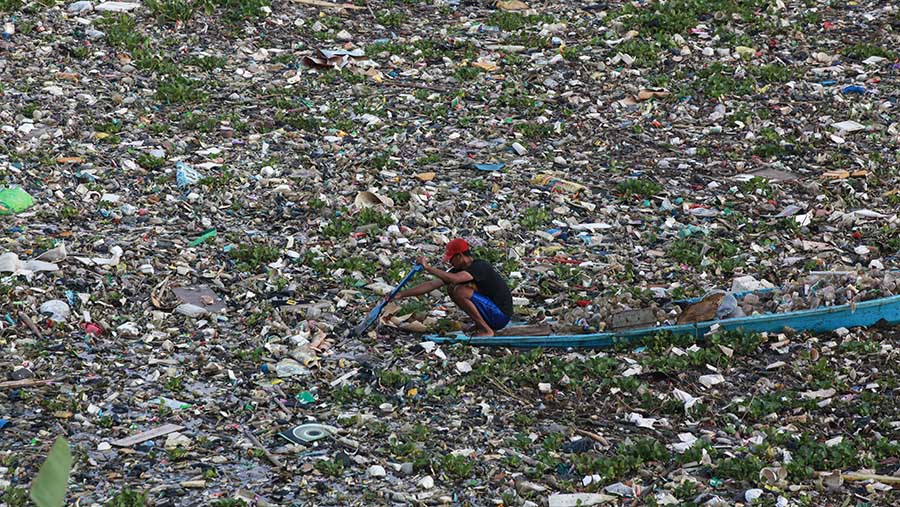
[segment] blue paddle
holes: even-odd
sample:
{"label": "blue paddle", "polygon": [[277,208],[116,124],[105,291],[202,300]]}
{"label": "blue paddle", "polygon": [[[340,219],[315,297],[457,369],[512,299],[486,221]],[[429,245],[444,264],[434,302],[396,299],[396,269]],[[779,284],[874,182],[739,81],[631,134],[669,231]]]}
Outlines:
{"label": "blue paddle", "polygon": [[388,298],[382,301],[370,311],[367,317],[350,332],[354,336],[358,336],[365,332],[370,326],[376,322],[386,304],[395,297],[395,296],[409,281],[414,275],[423,269],[422,265],[416,264],[413,268],[390,293]]}

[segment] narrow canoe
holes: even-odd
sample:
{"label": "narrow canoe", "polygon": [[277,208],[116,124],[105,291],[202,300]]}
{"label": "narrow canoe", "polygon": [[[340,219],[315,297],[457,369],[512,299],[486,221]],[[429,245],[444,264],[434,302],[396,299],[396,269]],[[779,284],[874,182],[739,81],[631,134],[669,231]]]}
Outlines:
{"label": "narrow canoe", "polygon": [[873,325],[879,323],[894,325],[900,323],[900,295],[856,303],[805,310],[781,313],[756,315],[731,319],[706,321],[690,324],[663,326],[623,331],[575,335],[469,337],[459,334],[447,336],[429,335],[424,339],[439,343],[465,343],[473,345],[530,348],[572,347],[603,348],[626,343],[659,333],[666,332],[678,335],[704,336],[715,324],[725,330],[742,329],[747,332],[768,333],[782,332],[786,327],[796,331],[829,332],[842,327],[848,328]]}

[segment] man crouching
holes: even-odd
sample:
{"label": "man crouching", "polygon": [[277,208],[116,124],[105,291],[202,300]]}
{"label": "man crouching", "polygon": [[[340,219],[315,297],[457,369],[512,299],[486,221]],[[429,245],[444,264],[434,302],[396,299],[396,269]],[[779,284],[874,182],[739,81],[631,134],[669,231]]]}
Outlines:
{"label": "man crouching", "polygon": [[468,244],[464,239],[458,238],[448,242],[443,261],[453,267],[448,272],[431,266],[424,257],[419,257],[418,261],[426,271],[437,278],[412,288],[398,292],[394,299],[413,297],[429,293],[446,285],[447,291],[453,302],[471,318],[475,325],[469,331],[472,336],[494,336],[494,332],[503,328],[509,323],[513,309],[511,292],[506,282],[488,262],[473,258]]}

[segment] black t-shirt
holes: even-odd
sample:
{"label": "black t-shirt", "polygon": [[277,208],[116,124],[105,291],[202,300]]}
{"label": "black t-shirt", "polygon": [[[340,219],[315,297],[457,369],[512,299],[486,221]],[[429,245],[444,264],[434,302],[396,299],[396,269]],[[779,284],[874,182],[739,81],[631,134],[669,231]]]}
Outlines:
{"label": "black t-shirt", "polygon": [[511,317],[513,313],[513,304],[510,290],[506,282],[488,262],[481,260],[474,260],[471,265],[463,270],[459,270],[454,268],[449,271],[452,273],[466,271],[471,274],[476,285],[476,290],[491,299],[494,303],[506,316]]}

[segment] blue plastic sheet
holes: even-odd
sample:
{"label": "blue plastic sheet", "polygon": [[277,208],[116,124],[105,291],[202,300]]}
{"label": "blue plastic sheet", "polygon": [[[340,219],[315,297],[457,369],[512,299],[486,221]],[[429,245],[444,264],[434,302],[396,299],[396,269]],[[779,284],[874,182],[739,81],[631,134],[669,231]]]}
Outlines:
{"label": "blue plastic sheet", "polygon": [[493,172],[501,170],[506,165],[503,163],[489,164],[477,163],[472,165],[480,171],[484,171]]}

